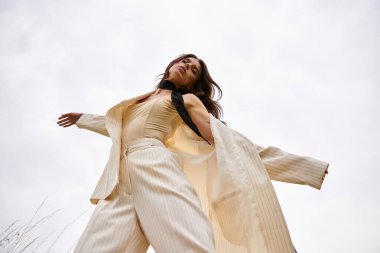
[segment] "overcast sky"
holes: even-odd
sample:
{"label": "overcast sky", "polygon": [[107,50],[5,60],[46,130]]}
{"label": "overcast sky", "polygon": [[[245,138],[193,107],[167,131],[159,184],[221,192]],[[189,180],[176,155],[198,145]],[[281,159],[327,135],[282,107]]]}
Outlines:
{"label": "overcast sky", "polygon": [[67,112],[83,112],[103,114],[112,106],[120,101],[152,90],[157,83],[156,78],[173,58],[183,53],[195,53],[207,63],[210,73],[225,92],[221,101],[224,111],[224,119],[229,126],[241,132],[255,143],[264,146],[272,145],[292,153],[313,157],[330,163],[329,173],[320,191],[304,186],[273,182],[295,246],[299,253],[380,252],[380,183],[379,153],[380,149],[380,77],[379,72],[380,6],[378,1],[352,0],[340,1],[251,1],[135,1],[0,0],[0,115],[1,121],[0,158],[0,234],[14,221],[18,220],[17,225],[27,224],[42,201],[47,198],[35,219],[52,214],[34,233],[41,236],[29,249],[38,248],[36,252],[43,252],[52,246],[51,252],[68,252],[81,234],[94,208],[88,200],[107,161],[111,142],[107,137],[73,127],[64,129],[57,126],[56,122],[59,115]]}

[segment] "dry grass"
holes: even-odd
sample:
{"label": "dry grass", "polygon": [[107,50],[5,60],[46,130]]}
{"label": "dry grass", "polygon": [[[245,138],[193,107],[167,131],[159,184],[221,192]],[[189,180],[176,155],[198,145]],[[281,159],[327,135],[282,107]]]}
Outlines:
{"label": "dry grass", "polygon": [[[82,213],[75,218],[58,231],[39,231],[39,229],[44,224],[49,225],[47,222],[51,221],[54,216],[63,209],[58,209],[50,213],[39,218],[41,210],[46,202],[46,197],[38,207],[32,216],[26,224],[20,224],[20,220],[16,220],[9,225],[5,230],[0,233],[0,253],[25,253],[29,252],[34,253],[44,252],[49,253],[53,252],[54,248],[59,240],[68,228],[76,222],[79,218],[83,216],[85,212]],[[67,250],[60,249],[60,251],[68,252],[72,251],[76,243],[75,241]]]}

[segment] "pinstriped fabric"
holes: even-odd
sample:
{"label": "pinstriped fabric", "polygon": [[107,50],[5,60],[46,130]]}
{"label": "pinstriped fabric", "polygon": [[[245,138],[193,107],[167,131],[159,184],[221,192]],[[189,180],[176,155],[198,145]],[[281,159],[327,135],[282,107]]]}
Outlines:
{"label": "pinstriped fabric", "polygon": [[[215,144],[215,150],[210,150],[206,143],[198,138],[185,125],[178,128],[174,137],[167,143],[169,148],[178,153],[182,161],[182,166],[190,179],[202,202],[203,208],[212,222],[214,231],[216,249],[218,253],[291,253],[295,252],[283,214],[270,179],[278,180],[282,179],[286,182],[307,184],[319,190],[329,164],[312,158],[294,155],[273,147],[269,147],[265,152],[237,131],[227,127],[210,114],[210,122]],[[206,183],[199,178],[206,178]],[[203,190],[197,190],[207,188],[206,194]],[[203,175],[198,175],[203,171]]]}
{"label": "pinstriped fabric", "polygon": [[[288,229],[270,179],[292,183],[305,184],[320,190],[329,164],[312,158],[288,153],[274,147],[263,148],[253,143],[238,132],[224,125],[210,114],[210,123],[216,146],[211,146],[198,137],[184,124],[177,128],[173,136],[165,142],[165,146],[177,155],[171,154],[170,158],[174,156],[191,183],[201,203],[203,212],[208,215],[214,233],[216,253],[293,253],[294,251]],[[134,101],[144,98],[152,93],[147,93],[138,97],[127,100],[115,106],[108,111],[106,117],[97,115],[83,115],[77,122],[78,127],[88,129],[112,137],[112,146],[109,160],[94,192],[91,199],[92,203],[102,202],[109,197],[119,179],[118,172],[126,170],[126,158],[123,154],[125,149],[121,140],[122,112]],[[132,194],[132,184],[139,176],[133,172],[133,168],[128,169],[132,172],[126,174],[126,194]],[[181,203],[192,205],[180,196]],[[157,220],[152,220],[153,225]],[[139,209],[136,205],[137,214]]]}
{"label": "pinstriped fabric", "polygon": [[103,253],[107,252],[118,253],[145,253],[149,246],[149,244],[141,230],[137,215],[133,203],[133,196],[126,195],[122,187],[118,186],[112,194],[105,200],[101,200],[99,201],[93,214],[74,250],[75,253]]}
{"label": "pinstriped fabric", "polygon": [[[125,169],[120,171],[120,183],[106,200],[99,200],[97,207],[77,246],[75,252],[106,252],[113,253],[121,252],[125,253],[146,252],[150,243],[156,253],[176,253],[180,252],[197,253],[210,253],[215,251],[213,232],[211,224],[207,217],[202,211],[201,204],[195,191],[182,170],[177,160],[177,155],[168,150],[160,141],[152,138],[140,138],[131,142],[127,148]],[[130,180],[130,184],[132,188],[132,194],[128,194],[126,190],[126,180]],[[128,172],[129,177],[125,177]]]}
{"label": "pinstriped fabric", "polygon": [[266,239],[266,245],[268,249],[268,252],[279,252],[284,253],[286,252],[293,253],[294,249],[291,240],[286,223],[273,187],[271,184],[264,184],[260,183],[268,180],[268,175],[256,152],[250,152],[254,146],[251,142],[239,141],[239,138],[235,138],[239,146],[248,157],[249,158],[242,161],[253,161],[255,164],[245,164],[242,166],[252,166],[256,168],[260,168],[262,169],[248,170],[247,172],[255,193],[255,197],[259,211],[262,216],[263,223],[261,224],[264,236]]}
{"label": "pinstriped fabric", "polygon": [[[90,199],[93,204],[95,204],[101,199],[105,199],[112,193],[119,181],[119,176],[118,178],[119,171],[123,169],[120,165],[120,158],[123,158],[125,150],[124,143],[122,143],[122,131],[123,113],[131,104],[152,94],[154,90],[134,98],[125,100],[111,108],[107,112],[101,123],[97,124],[100,120],[93,119],[89,121],[85,120],[78,124],[79,126],[93,130],[100,133],[106,130],[107,134],[112,140],[112,145],[108,161],[100,178]],[[130,185],[127,185],[127,191],[130,195],[131,191]]]}
{"label": "pinstriped fabric", "polygon": [[195,191],[182,170],[175,154],[170,151],[159,140],[151,139],[155,146],[145,149],[134,151],[127,156],[131,183],[133,191],[136,209],[143,229],[147,238],[157,253],[182,252],[197,252],[202,253],[211,252],[215,252],[213,233],[210,221],[201,209],[201,204]]}
{"label": "pinstriped fabric", "polygon": [[271,146],[264,148],[260,146],[257,146],[261,160],[262,160],[271,179],[284,182],[289,182],[299,184],[306,184],[318,189],[320,189],[325,176],[325,172],[329,165],[326,163],[313,158],[304,156],[300,156],[285,152],[280,149],[276,147]]}

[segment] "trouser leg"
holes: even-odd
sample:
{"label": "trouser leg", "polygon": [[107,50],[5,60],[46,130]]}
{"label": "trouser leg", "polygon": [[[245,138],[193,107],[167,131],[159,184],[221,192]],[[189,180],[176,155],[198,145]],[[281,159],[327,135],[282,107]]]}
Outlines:
{"label": "trouser leg", "polygon": [[117,187],[107,200],[101,200],[99,201],[91,218],[74,251],[76,253],[145,253],[149,246],[149,244],[146,239],[140,228],[133,202],[133,196],[129,196],[124,193],[118,185]]}
{"label": "trouser leg", "polygon": [[[215,248],[212,227],[211,223],[201,209],[201,204],[195,191],[185,175],[176,159],[176,156],[166,149],[160,147],[147,150],[137,151],[128,156],[129,171],[134,198],[136,211],[140,221],[141,227],[148,241],[149,241],[156,253],[215,253]],[[139,166],[131,166],[136,163]]]}

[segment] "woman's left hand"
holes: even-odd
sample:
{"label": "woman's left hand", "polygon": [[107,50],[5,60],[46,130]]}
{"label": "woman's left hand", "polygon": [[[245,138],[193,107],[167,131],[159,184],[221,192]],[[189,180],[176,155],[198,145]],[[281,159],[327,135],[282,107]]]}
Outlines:
{"label": "woman's left hand", "polygon": [[68,127],[76,123],[80,117],[81,117],[83,113],[65,113],[67,114],[62,114],[58,119],[57,124],[59,124],[59,126]]}

